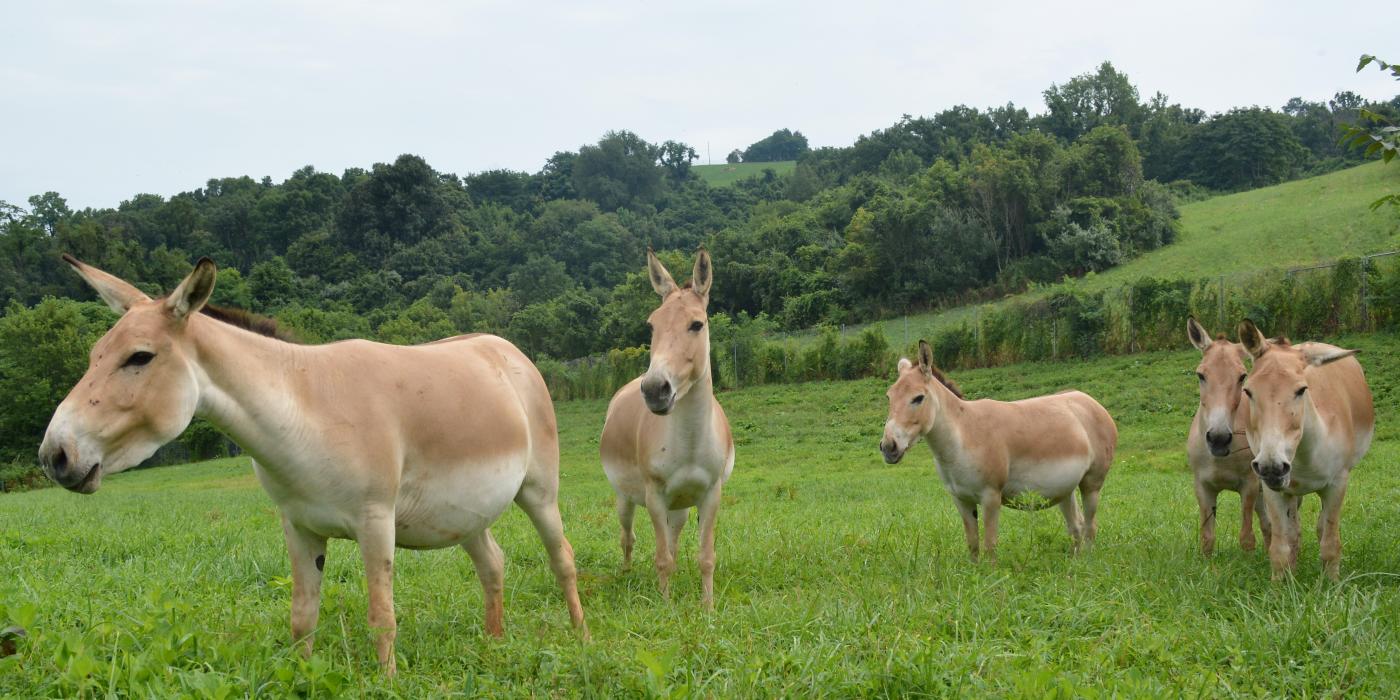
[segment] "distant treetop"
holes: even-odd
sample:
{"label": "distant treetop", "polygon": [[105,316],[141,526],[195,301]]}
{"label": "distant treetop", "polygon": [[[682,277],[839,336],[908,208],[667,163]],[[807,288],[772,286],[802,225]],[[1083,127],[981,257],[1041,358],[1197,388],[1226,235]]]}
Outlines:
{"label": "distant treetop", "polygon": [[769,136],[751,145],[743,151],[742,156],[744,162],[774,162],[795,160],[806,154],[810,150],[805,136],[799,131],[794,131],[784,128],[774,132]]}

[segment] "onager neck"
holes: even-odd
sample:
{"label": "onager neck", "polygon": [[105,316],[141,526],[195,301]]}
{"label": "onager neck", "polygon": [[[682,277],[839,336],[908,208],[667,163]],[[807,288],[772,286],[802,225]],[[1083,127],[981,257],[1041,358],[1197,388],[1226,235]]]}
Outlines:
{"label": "onager neck", "polygon": [[692,385],[685,395],[676,401],[670,414],[670,422],[673,428],[670,432],[673,439],[680,439],[691,442],[708,437],[713,420],[713,390],[711,369],[707,360],[701,375]]}
{"label": "onager neck", "polygon": [[946,457],[961,449],[963,438],[962,424],[966,401],[958,397],[936,378],[929,381],[929,397],[935,401],[936,413],[932,424],[924,437],[940,462],[945,461]]}

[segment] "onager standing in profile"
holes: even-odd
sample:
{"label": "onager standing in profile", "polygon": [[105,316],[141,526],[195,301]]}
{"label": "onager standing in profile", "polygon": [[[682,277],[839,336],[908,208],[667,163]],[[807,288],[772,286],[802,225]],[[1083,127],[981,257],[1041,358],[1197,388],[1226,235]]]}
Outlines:
{"label": "onager standing in profile", "polygon": [[[895,465],[914,443],[925,436],[936,459],[937,470],[962,517],[968,549],[974,562],[978,559],[978,505],[984,512],[983,554],[988,562],[995,563],[999,513],[1002,506],[1032,510],[1059,504],[1075,551],[1096,537],[1096,513],[1101,490],[1116,448],[1117,428],[1109,413],[1089,395],[1074,391],[1010,402],[987,400],[965,401],[954,385],[934,367],[931,347],[920,339],[918,366],[903,358],[898,363],[898,378],[888,391],[889,413],[880,447],[886,462]],[[1084,511],[1082,520],[1072,495],[1078,487]]]}
{"label": "onager standing in profile", "polygon": [[1269,549],[1274,579],[1290,574],[1296,566],[1300,530],[1298,508],[1302,495],[1318,493],[1322,502],[1317,529],[1324,576],[1338,580],[1341,549],[1339,517],[1351,469],[1367,454],[1374,431],[1374,410],[1370,391],[1359,363],[1353,356],[1359,352],[1312,341],[1293,346],[1285,339],[1267,340],[1251,321],[1245,320],[1237,328],[1242,345],[1254,358],[1254,367],[1244,387],[1251,408],[1246,434],[1255,458],[1251,465],[1266,488],[1263,493],[1273,534]]}
{"label": "onager standing in profile", "polygon": [[1222,490],[1236,491],[1241,497],[1242,521],[1239,538],[1242,551],[1252,551],[1255,547],[1252,516],[1257,511],[1261,534],[1267,550],[1271,533],[1263,501],[1259,498],[1260,482],[1250,466],[1253,456],[1244,433],[1249,417],[1249,403],[1244,400],[1243,387],[1247,374],[1244,362],[1247,353],[1241,345],[1229,342],[1223,335],[1212,340],[1210,334],[1193,316],[1187,322],[1188,336],[1193,345],[1202,352],[1202,360],[1195,370],[1199,383],[1200,402],[1189,432],[1186,449],[1194,477],[1195,493],[1199,508],[1201,551],[1207,557],[1214,551],[1217,501]]}
{"label": "onager standing in profile", "polygon": [[607,476],[616,493],[624,567],[630,566],[634,538],[632,531],[635,505],[642,504],[651,516],[655,534],[655,561],[661,593],[669,599],[669,578],[675,569],[679,538],[690,508],[696,507],[700,541],[698,563],[702,579],[702,605],[713,608],[714,534],[722,487],[734,467],[735,449],[726,415],[713,394],[706,308],[713,274],[710,255],[702,248],[698,252],[691,281],[679,288],[651,250],[647,251],[650,282],[663,301],[648,319],[652,332],[649,370],[617,392],[610,403],[600,443],[600,456]]}
{"label": "onager standing in profile", "polygon": [[254,472],[279,508],[293,575],[291,625],[293,637],[309,655],[318,616],[327,538],[358,540],[367,576],[369,625],[377,632],[378,660],[387,674],[394,674],[396,625],[392,594],[394,547],[423,549],[461,545],[472,558],[484,591],[486,631],[502,635],[503,554],[487,529],[513,501],[527,513],[543,542],[575,628],[588,635],[577,591],[572,548],[564,536],[557,503],[559,450],[553,404],[537,368],[509,342],[490,335],[468,335],[409,348],[357,340],[304,347],[258,333],[229,312],[204,306],[214,288],[217,268],[205,257],[167,298],[153,300],[126,282],[65,255],[67,261],[122,318],[92,349],[88,371],[56,410],[40,449],[40,460],[52,480],[79,493],[96,492],[103,477],[133,467],[180,434],[196,415],[209,419],[254,457]]}

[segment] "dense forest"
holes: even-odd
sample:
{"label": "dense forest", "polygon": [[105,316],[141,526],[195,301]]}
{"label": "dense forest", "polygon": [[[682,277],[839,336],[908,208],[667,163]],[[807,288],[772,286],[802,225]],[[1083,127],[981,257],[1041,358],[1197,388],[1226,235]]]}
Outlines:
{"label": "dense forest", "polygon": [[[1362,155],[1337,144],[1343,126],[1363,110],[1400,117],[1400,98],[1373,104],[1345,91],[1324,102],[1294,98],[1278,109],[1248,106],[1215,115],[1173,103],[1160,93],[1144,99],[1125,74],[1108,64],[1044,90],[1044,109],[955,107],[929,116],[906,116],[843,147],[811,149],[802,133],[784,128],[732,156],[750,162],[797,159],[791,174],[770,172],[723,187],[709,186],[692,172],[696,150],[678,141],[651,142],[627,130],[608,132],[596,143],[550,156],[537,173],[496,170],[460,176],[440,171],[415,154],[338,175],[304,167],[280,182],[243,176],[210,179],[205,187],[168,197],[141,193],[113,208],[72,210],[58,192],[35,195],[24,205],[0,203],[0,384],[50,409],[64,387],[35,385],[34,373],[20,367],[33,342],[17,315],[48,297],[93,298],[58,257],[64,251],[158,292],[170,289],[201,255],[221,265],[215,302],[273,315],[305,343],[363,336],[403,344],[467,332],[492,332],[509,338],[536,358],[570,359],[646,343],[645,317],[656,301],[643,272],[644,251],[650,245],[675,269],[687,269],[690,251],[704,243],[714,255],[716,279],[710,307],[722,323],[794,329],[888,316],[1103,269],[1174,240],[1177,202],[1323,172],[1360,162]],[[72,345],[109,323],[97,309],[54,307],[76,331],[59,340]],[[31,411],[14,404],[0,415],[7,436],[33,430]],[[48,378],[70,375],[74,368],[51,368]]]}

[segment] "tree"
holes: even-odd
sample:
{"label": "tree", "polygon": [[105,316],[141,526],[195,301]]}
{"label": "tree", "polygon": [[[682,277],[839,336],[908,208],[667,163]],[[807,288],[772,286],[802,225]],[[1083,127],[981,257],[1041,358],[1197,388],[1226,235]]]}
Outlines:
{"label": "tree", "polygon": [[1109,61],[1104,61],[1095,72],[1082,74],[1071,79],[1063,85],[1053,85],[1043,93],[1047,110],[1042,122],[1046,130],[1070,143],[1100,125],[1119,125],[1127,127],[1131,135],[1137,136],[1144,117],[1144,108],[1139,102],[1138,91],[1125,74],[1118,72]]}
{"label": "tree", "polygon": [[733,149],[726,157],[726,162],[731,165],[739,164],[742,159],[742,152],[738,149]]}
{"label": "tree", "polygon": [[1182,156],[1188,160],[1190,179],[1208,187],[1229,191],[1272,185],[1293,176],[1304,162],[1308,154],[1291,129],[1286,117],[1271,110],[1252,107],[1215,116],[1193,131],[1184,146]]}
{"label": "tree", "polygon": [[595,145],[583,146],[573,164],[573,186],[580,195],[595,202],[606,212],[655,202],[661,190],[662,169],[656,164],[661,150],[630,131],[610,131]]}
{"label": "tree", "polygon": [[[1371,110],[1359,109],[1360,123],[1347,125],[1342,141],[1358,149],[1363,149],[1366,157],[1379,154],[1385,163],[1389,163],[1400,150],[1400,125]],[[1381,72],[1389,72],[1396,80],[1400,80],[1400,64],[1391,64],[1368,54],[1361,57],[1356,71],[1360,72],[1373,62]],[[1373,202],[1371,208],[1376,209],[1388,203],[1400,210],[1400,193],[1392,193]]]}
{"label": "tree", "polygon": [[750,145],[742,154],[744,162],[771,162],[797,160],[810,150],[805,136],[799,131],[792,131],[785,128],[775,131],[770,135]]}
{"label": "tree", "polygon": [[681,183],[690,178],[692,162],[699,158],[694,148],[686,144],[672,140],[667,140],[660,148],[660,163],[674,183]]}

